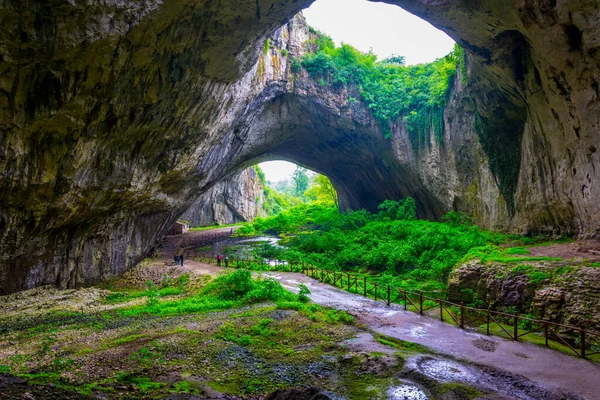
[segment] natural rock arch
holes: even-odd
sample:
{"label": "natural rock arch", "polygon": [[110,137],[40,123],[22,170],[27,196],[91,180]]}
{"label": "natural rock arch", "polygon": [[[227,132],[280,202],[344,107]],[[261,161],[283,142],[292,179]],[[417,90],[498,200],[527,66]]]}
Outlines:
{"label": "natural rock arch", "polygon": [[[173,0],[162,3],[143,0],[109,4],[63,2],[62,8],[15,1],[4,5],[0,42],[3,48],[0,87],[0,294],[43,284],[73,285],[124,271],[153,250],[174,219],[200,194],[238,168],[267,153],[248,154],[240,135],[274,98],[289,93],[283,76],[261,77],[257,62],[264,39],[311,1],[206,2]],[[387,2],[400,5],[448,33],[469,52],[469,85],[456,88],[452,114],[445,112],[452,145],[435,147],[416,158],[402,148],[402,127],[397,127],[393,153],[402,161],[391,165],[393,184],[401,196],[423,183],[425,189],[416,191],[422,209],[434,216],[451,207],[473,212],[482,226],[518,231],[561,231],[590,236],[599,235],[600,195],[598,153],[600,114],[599,27],[591,16],[599,11],[596,3],[518,1],[510,7],[493,0],[420,1],[399,0]],[[367,200],[357,198],[357,191],[338,177],[337,185],[347,194],[348,207]],[[457,173],[447,174],[427,160],[438,160]],[[276,150],[285,156],[291,154],[285,146]]]}

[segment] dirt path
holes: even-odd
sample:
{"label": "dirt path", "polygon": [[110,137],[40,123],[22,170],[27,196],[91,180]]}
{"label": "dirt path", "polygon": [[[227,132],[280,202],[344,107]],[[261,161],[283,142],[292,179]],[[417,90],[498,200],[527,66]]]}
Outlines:
{"label": "dirt path", "polygon": [[[448,355],[465,361],[488,366],[523,376],[548,389],[558,389],[593,400],[600,400],[600,365],[528,343],[516,342],[497,337],[483,335],[458,328],[429,317],[422,316],[416,313],[404,311],[401,306],[393,304],[389,307],[382,303],[327,285],[299,273],[274,272],[270,274],[289,290],[296,291],[299,284],[305,284],[311,291],[311,300],[318,304],[348,311],[373,331],[400,339],[418,343],[428,347],[438,353]],[[187,259],[185,263],[186,269],[195,274],[216,274],[225,269]],[[172,254],[163,254],[164,259],[172,259]]]}
{"label": "dirt path", "polygon": [[536,246],[527,248],[533,256],[557,257],[567,260],[572,260],[577,261],[588,260],[592,262],[600,261],[600,240],[584,240],[578,242],[558,244],[553,244],[545,246]]}

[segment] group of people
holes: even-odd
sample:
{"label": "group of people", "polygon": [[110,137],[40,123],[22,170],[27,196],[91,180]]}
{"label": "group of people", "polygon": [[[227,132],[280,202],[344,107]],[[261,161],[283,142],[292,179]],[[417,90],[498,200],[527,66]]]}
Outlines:
{"label": "group of people", "polygon": [[229,264],[229,260],[228,256],[223,257],[222,255],[216,255],[215,253],[215,257],[217,261],[217,266],[221,266],[222,263],[224,263],[226,268],[228,268]]}
{"label": "group of people", "polygon": [[184,264],[184,255],[182,254],[176,254],[174,257],[174,263],[175,265],[179,265],[183,266]]}

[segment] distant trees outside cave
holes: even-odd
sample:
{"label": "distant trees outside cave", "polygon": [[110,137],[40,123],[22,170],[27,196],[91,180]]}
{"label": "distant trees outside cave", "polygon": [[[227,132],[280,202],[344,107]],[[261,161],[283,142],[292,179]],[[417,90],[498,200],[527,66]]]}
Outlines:
{"label": "distant trees outside cave", "polygon": [[303,167],[297,166],[291,178],[274,182],[267,181],[264,173],[258,165],[255,165],[255,169],[262,182],[264,189],[264,201],[262,206],[267,215],[276,215],[285,210],[298,205],[308,203],[316,203],[337,208],[338,203],[337,194],[333,185],[327,176],[310,171]]}

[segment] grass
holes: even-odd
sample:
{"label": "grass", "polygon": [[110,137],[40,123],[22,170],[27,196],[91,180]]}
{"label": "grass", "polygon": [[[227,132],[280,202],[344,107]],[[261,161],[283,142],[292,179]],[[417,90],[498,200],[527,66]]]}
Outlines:
{"label": "grass", "polygon": [[[133,390],[136,396],[163,397],[171,393],[183,393],[201,396],[204,392],[193,377],[199,370],[210,379],[205,385],[236,395],[253,394],[264,395],[278,388],[286,388],[292,385],[285,376],[278,378],[274,371],[294,370],[306,385],[312,382],[307,368],[328,355],[337,356],[342,350],[335,344],[351,337],[358,330],[353,325],[353,317],[343,312],[311,304],[304,298],[284,290],[278,282],[267,278],[254,279],[248,271],[240,270],[218,276],[195,292],[184,290],[172,298],[137,304],[115,303],[117,309],[98,312],[93,320],[77,320],[64,313],[64,319],[45,319],[50,324],[34,326],[26,337],[17,330],[9,329],[7,334],[10,341],[9,351],[18,353],[9,359],[0,355],[0,372],[12,372],[35,384],[44,385],[52,383],[63,389],[85,395],[95,392],[111,393]],[[323,379],[323,386],[340,391],[335,380]],[[181,379],[166,383],[160,376],[178,376],[178,371],[183,371]],[[257,371],[253,365],[255,359],[260,359],[263,366],[274,370]],[[38,370],[35,374],[26,372]]]}
{"label": "grass", "polygon": [[[532,333],[519,337],[519,341],[533,344],[541,346],[545,346],[545,338],[543,333],[532,332]],[[577,355],[567,346],[559,342],[553,340],[549,340],[549,348],[573,356]],[[492,323],[490,326],[490,335],[511,339],[498,324]],[[600,362],[600,354],[595,354],[587,358],[593,361]],[[509,332],[513,333],[513,326],[506,325],[502,324],[502,327]],[[482,334],[486,332],[486,326],[482,325],[479,330]],[[526,329],[519,329],[519,334],[523,333]],[[575,348],[579,350],[576,345]]]}

